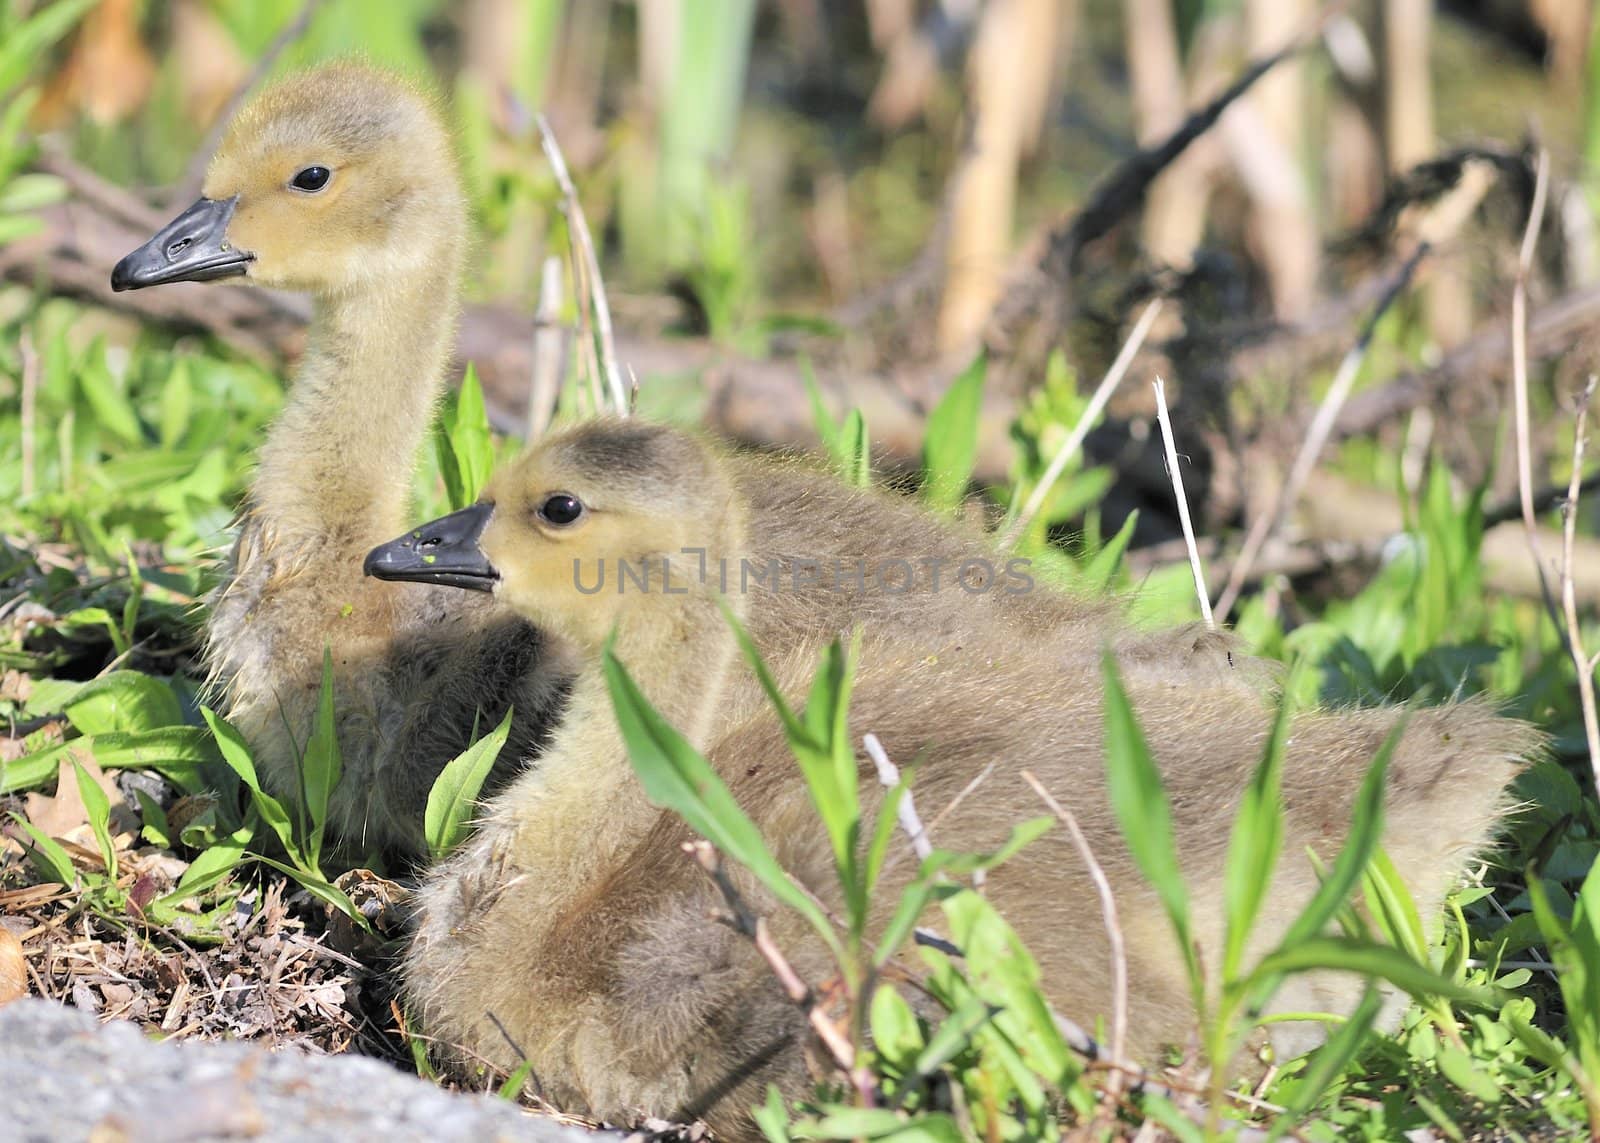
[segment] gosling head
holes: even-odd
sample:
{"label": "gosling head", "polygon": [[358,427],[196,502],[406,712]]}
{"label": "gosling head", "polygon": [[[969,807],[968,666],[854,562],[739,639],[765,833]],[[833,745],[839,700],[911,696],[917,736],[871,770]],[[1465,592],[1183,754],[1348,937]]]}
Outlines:
{"label": "gosling head", "polygon": [[585,646],[600,647],[624,617],[683,606],[685,597],[721,589],[720,560],[736,561],[742,549],[742,515],[732,487],[710,450],[694,437],[671,427],[634,421],[598,420],[548,437],[494,477],[477,504],[420,527],[368,554],[364,571],[381,579],[423,582],[495,592],[520,614]]}
{"label": "gosling head", "polygon": [[417,271],[454,274],[466,235],[465,205],[450,139],[430,98],[400,76],[345,61],[290,76],[256,97],[235,117],[207,171],[202,197],[146,243],[119,261],[112,273],[113,290],[124,290],[182,281],[205,281],[242,276],[265,285],[332,296]]}

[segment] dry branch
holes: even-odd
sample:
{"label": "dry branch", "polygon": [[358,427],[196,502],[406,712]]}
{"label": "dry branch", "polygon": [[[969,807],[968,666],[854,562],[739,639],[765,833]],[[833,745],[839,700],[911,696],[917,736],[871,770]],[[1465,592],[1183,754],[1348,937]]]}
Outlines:
{"label": "dry branch", "polygon": [[1596,708],[1595,675],[1600,665],[1600,652],[1591,658],[1585,652],[1574,584],[1574,558],[1575,536],[1590,403],[1597,387],[1597,378],[1592,374],[1578,402],[1572,462],[1572,474],[1566,501],[1563,507],[1563,554],[1561,567],[1560,588],[1568,647],[1575,666],[1588,751],[1597,794],[1600,794],[1600,720]]}

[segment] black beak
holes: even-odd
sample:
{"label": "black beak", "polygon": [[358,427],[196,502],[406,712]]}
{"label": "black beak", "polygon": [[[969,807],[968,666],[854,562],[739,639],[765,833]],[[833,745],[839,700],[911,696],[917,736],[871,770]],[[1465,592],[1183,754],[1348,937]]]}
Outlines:
{"label": "black beak", "polygon": [[385,580],[431,583],[479,591],[492,591],[499,576],[477,543],[493,513],[494,505],[488,502],[480,502],[420,526],[404,536],[373,549],[364,562],[364,574]]}
{"label": "black beak", "polygon": [[191,281],[201,282],[241,275],[254,255],[230,247],[227,238],[227,228],[239,200],[235,196],[225,200],[199,199],[143,245],[119,261],[111,274],[111,284],[114,292],[176,282]]}

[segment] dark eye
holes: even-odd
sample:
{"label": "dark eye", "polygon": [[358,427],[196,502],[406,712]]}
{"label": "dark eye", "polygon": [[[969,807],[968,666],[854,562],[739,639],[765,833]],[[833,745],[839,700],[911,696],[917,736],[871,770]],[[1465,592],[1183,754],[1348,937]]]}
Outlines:
{"label": "dark eye", "polygon": [[331,172],[327,167],[313,165],[303,169],[296,173],[291,181],[291,186],[298,190],[308,192],[317,192],[324,188],[328,183],[331,177]]}
{"label": "dark eye", "polygon": [[550,524],[564,526],[574,522],[583,514],[584,506],[577,498],[567,494],[555,494],[548,497],[538,509],[539,515]]}

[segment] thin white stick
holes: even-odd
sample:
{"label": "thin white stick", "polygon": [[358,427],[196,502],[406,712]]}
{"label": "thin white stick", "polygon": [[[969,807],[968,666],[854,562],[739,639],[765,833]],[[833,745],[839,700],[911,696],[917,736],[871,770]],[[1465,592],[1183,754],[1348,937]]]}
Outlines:
{"label": "thin white stick", "polygon": [[1163,438],[1167,466],[1173,486],[1181,525],[1187,549],[1196,592],[1203,617],[1208,629],[1215,630],[1216,622],[1209,600],[1205,575],[1195,537],[1180,470],[1162,379],[1158,376],[1154,382],[1158,419]]}
{"label": "thin white stick", "polygon": [[[897,805],[897,819],[902,829],[907,835],[919,861],[925,861],[932,853],[932,845],[916,811],[910,790],[908,786]],[[875,765],[880,784],[888,790],[901,782],[900,772],[888,757],[879,739],[873,733],[864,735],[863,744],[866,752]]]}
{"label": "thin white stick", "polygon": [[1519,252],[1518,268],[1512,298],[1511,352],[1512,357],[1514,432],[1517,449],[1518,483],[1526,541],[1535,565],[1545,605],[1558,631],[1563,630],[1563,622],[1550,587],[1541,545],[1533,500],[1527,354],[1527,284],[1544,213],[1548,184],[1548,153],[1541,148],[1537,160],[1534,196]]}
{"label": "thin white stick", "polygon": [[1576,524],[1587,432],[1587,413],[1597,386],[1597,376],[1591,375],[1585,390],[1579,399],[1576,421],[1571,474],[1567,500],[1563,508],[1563,553],[1561,567],[1561,593],[1570,653],[1575,665],[1588,750],[1597,794],[1600,795],[1600,716],[1596,713],[1595,668],[1600,664],[1600,653],[1592,660],[1584,650],[1574,582],[1574,556]]}
{"label": "thin white stick", "polygon": [[541,112],[534,117],[541,136],[541,144],[563,194],[563,210],[587,268],[594,308],[596,329],[605,376],[616,415],[625,418],[629,413],[627,400],[616,358],[612,321],[594,243],[563,155],[545,116]]}
{"label": "thin white stick", "polygon": [[1163,298],[1155,297],[1144,310],[1107,373],[1094,393],[1071,434],[1054,456],[1021,511],[1005,530],[1000,542],[1001,549],[1009,549],[1023,533],[1042,508],[1054,484],[1059,478],[1068,462],[1076,455],[1084,440],[1130,367],[1134,358],[1142,347],[1151,327],[1163,308]]}
{"label": "thin white stick", "polygon": [[[1031,771],[1023,770],[1021,776],[1065,827],[1085,864],[1098,894],[1109,944],[1112,978],[1112,1012],[1110,1054],[1113,1060],[1122,1060],[1128,1020],[1128,971],[1125,945],[1114,896],[1108,879],[1074,816],[1055,799]],[[1115,1090],[1121,1079],[1119,1072],[1112,1071],[1107,1082]]]}

